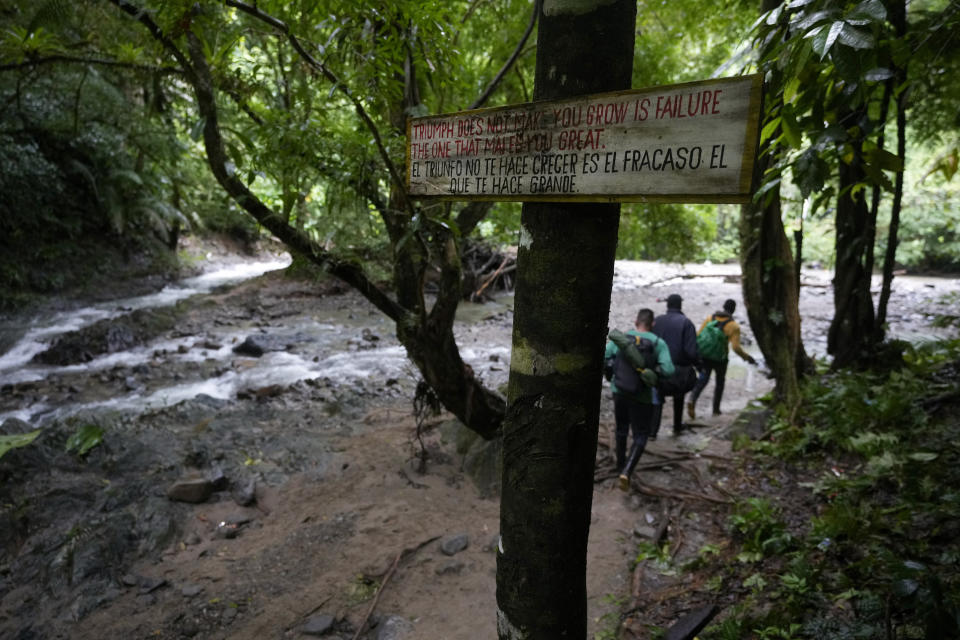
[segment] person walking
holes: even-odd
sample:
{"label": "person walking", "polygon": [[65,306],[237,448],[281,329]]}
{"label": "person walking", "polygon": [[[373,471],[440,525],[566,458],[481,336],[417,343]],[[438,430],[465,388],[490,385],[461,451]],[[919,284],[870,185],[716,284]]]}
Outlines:
{"label": "person walking", "polygon": [[[619,488],[624,491],[628,490],[631,475],[646,446],[654,415],[655,387],[658,375],[671,376],[674,370],[667,344],[650,330],[654,327],[654,312],[647,308],[638,310],[634,328],[624,334],[635,339],[638,345],[652,351],[652,357],[656,363],[653,372],[648,369],[639,374],[640,380],[626,380],[618,376],[624,365],[625,355],[613,340],[607,342],[605,350],[605,361],[612,362],[614,373],[609,381],[614,401],[616,452],[616,462],[619,473]],[[632,432],[633,439],[629,457],[626,450],[628,432]],[[627,366],[628,372],[638,373],[633,367]],[[629,387],[636,387],[632,392]],[[644,340],[649,342],[641,345]]]}
{"label": "person walking", "polygon": [[697,333],[693,322],[682,313],[682,297],[678,294],[670,294],[666,300],[666,313],[656,317],[653,326],[653,333],[660,337],[667,345],[676,371],[669,387],[665,384],[661,385],[661,403],[657,406],[652,437],[656,439],[662,417],[663,408],[666,403],[666,397],[673,397],[673,434],[678,435],[683,427],[684,395],[693,388],[697,377],[693,367],[701,361],[697,345]]}
{"label": "person walking", "polygon": [[[733,317],[737,302],[728,298],[723,305],[723,310],[715,312],[703,322],[698,333],[698,341],[703,364],[699,378],[687,405],[688,415],[695,420],[697,400],[709,381],[711,372],[716,372],[716,379],[713,398],[713,416],[721,415],[720,407],[724,388],[730,348],[749,364],[756,365],[757,361],[743,350],[740,341],[740,327]],[[719,329],[722,335],[715,333],[714,329]]]}

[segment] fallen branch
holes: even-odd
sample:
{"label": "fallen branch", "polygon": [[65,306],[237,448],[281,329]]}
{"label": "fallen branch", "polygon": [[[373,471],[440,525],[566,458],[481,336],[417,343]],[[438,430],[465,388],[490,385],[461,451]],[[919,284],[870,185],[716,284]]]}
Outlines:
{"label": "fallen branch", "polygon": [[397,568],[404,552],[402,550],[395,558],[391,566],[380,585],[372,602],[353,637],[353,640],[358,640],[375,608],[379,601],[384,589]]}
{"label": "fallen branch", "polygon": [[488,277],[475,293],[473,294],[474,298],[480,298],[483,292],[500,274],[509,262],[510,257],[505,255],[500,265],[492,275]]}
{"label": "fallen branch", "polygon": [[643,484],[636,480],[633,485],[639,492],[648,495],[658,497],[676,499],[688,498],[720,504],[731,504],[731,500],[706,495],[675,488],[668,490]]}
{"label": "fallen branch", "polygon": [[376,607],[383,592],[387,584],[398,567],[400,562],[404,557],[415,553],[425,546],[438,539],[440,536],[435,536],[411,548],[407,548],[398,553],[377,590],[374,599],[358,627],[356,633],[351,640],[358,640]]}

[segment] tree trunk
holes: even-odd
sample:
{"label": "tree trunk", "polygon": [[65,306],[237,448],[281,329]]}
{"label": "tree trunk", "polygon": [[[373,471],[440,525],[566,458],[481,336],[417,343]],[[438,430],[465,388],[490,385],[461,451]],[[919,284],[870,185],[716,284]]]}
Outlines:
{"label": "tree trunk", "polygon": [[[501,543],[497,568],[498,633],[500,640],[586,638],[586,552],[591,512],[602,374],[602,356],[607,326],[620,205],[527,203],[523,207],[519,248],[512,359],[504,434],[501,510]],[[563,3],[547,0],[541,8],[534,99],[541,100],[629,88],[632,68],[636,3],[631,0],[583,0]]]}
{"label": "tree trunk", "polygon": [[[782,224],[779,186],[765,195],[762,201],[744,205],[741,212],[740,232],[742,283],[743,294],[751,329],[768,365],[776,380],[775,397],[792,409],[800,400],[799,382],[804,373],[811,367],[803,346],[800,332],[801,320],[798,307],[799,290],[790,243]],[[760,153],[755,171],[756,181],[775,160],[773,154]]]}
{"label": "tree trunk", "polygon": [[[742,289],[751,329],[768,365],[776,380],[775,397],[789,407],[795,407],[800,401],[800,379],[810,367],[810,361],[803,347],[800,330],[801,322],[798,305],[799,293],[799,262],[795,262],[782,220],[780,189],[778,184],[759,200],[742,206],[740,226]],[[780,135],[779,127],[760,148],[754,170],[754,184],[758,186],[763,174],[778,162],[777,151],[770,146]],[[769,85],[776,96],[781,83],[781,74],[775,71]],[[763,0],[761,9],[764,13],[781,4],[780,0]],[[796,237],[798,253],[801,247],[802,234]]]}
{"label": "tree trunk", "polygon": [[[903,192],[906,156],[906,109],[907,91],[901,91],[896,98],[897,155],[905,164],[896,175],[894,189],[886,251],[882,271],[882,285],[877,307],[875,338],[878,342],[883,339],[885,333],[886,313],[891,291],[898,241],[898,234]],[[894,27],[897,38],[902,40],[906,35],[906,11],[905,0],[898,0],[890,4],[890,20]],[[906,78],[907,70],[905,66],[896,68],[895,82],[896,86],[902,86]]]}
{"label": "tree trunk", "polygon": [[[836,208],[835,274],[833,282],[835,313],[828,332],[828,353],[834,357],[833,367],[847,367],[866,361],[872,352],[874,329],[874,310],[870,291],[872,264],[867,264],[869,227],[869,211],[863,188],[855,191],[854,186],[866,183],[862,154],[862,140],[853,140],[854,154],[849,163],[843,161],[839,163],[839,195]],[[859,109],[847,115],[846,122],[857,123],[866,117],[863,110]]]}

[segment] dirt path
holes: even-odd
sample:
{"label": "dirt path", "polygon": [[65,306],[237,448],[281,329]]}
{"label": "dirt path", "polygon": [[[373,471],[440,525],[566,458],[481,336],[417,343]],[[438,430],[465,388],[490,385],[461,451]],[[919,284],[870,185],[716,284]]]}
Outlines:
{"label": "dirt path", "polygon": [[[322,380],[251,389],[229,400],[199,399],[137,415],[120,412],[96,418],[109,426],[108,437],[83,462],[63,453],[63,443],[77,421],[51,428],[48,442],[9,453],[0,463],[3,504],[0,541],[0,637],[46,639],[157,638],[264,639],[301,637],[308,631],[333,639],[353,639],[372,608],[371,626],[360,638],[470,640],[495,637],[495,556],[498,500],[483,496],[467,475],[453,430],[441,416],[424,436],[430,458],[425,475],[416,472],[416,425],[410,410],[413,376],[394,372],[344,383]],[[628,494],[615,489],[612,464],[612,401],[603,400],[587,576],[591,638],[613,638],[623,612],[630,637],[646,637],[702,604],[721,600],[693,573],[678,572],[649,558],[635,570],[635,558],[659,548],[675,567],[694,561],[705,548],[725,545],[725,517],[739,471],[727,437],[731,421],[748,402],[772,388],[761,371],[732,358],[721,416],[700,419],[681,438],[670,437],[671,409],[667,409],[660,438],[649,445]],[[397,348],[382,319],[355,294],[327,295],[268,276],[193,306],[181,326],[164,338],[203,336],[212,327],[269,331],[293,323],[313,323],[324,332],[348,324],[353,335],[342,347],[355,352],[373,332],[378,339],[365,358]],[[675,266],[620,264],[609,326],[627,328],[641,305],[662,313],[667,294],[681,293],[685,310],[696,325],[728,297],[741,301],[733,266],[699,267],[700,278],[684,279]],[[135,373],[148,387],[198,376],[242,372],[252,361],[237,357],[225,364],[177,360],[177,347],[154,358],[144,374],[120,366],[96,376],[65,374],[50,383],[11,386],[11,398],[41,395],[66,400],[79,394],[111,395]],[[496,386],[507,379],[511,314],[509,298],[496,307],[464,307],[457,337],[488,383]],[[957,283],[901,289],[892,299],[892,320],[902,333],[925,330],[927,315],[945,307],[938,301]],[[170,503],[165,492],[176,480],[220,468],[232,485],[199,504]],[[812,345],[830,317],[830,300],[821,286],[806,289],[801,306]],[[256,484],[256,502],[242,507],[234,494],[252,479]],[[305,340],[291,350],[297,357],[320,359],[316,342]],[[713,383],[699,401],[701,410],[709,406]],[[759,356],[745,326],[745,347]]]}

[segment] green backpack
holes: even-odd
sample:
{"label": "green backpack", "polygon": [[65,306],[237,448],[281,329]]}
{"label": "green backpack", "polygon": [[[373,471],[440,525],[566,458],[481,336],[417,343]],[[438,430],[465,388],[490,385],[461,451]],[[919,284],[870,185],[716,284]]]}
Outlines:
{"label": "green backpack", "polygon": [[723,331],[724,326],[732,319],[728,319],[721,322],[714,317],[703,329],[697,336],[697,344],[700,355],[703,359],[719,362],[728,359],[727,344],[728,338]]}

